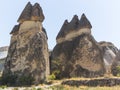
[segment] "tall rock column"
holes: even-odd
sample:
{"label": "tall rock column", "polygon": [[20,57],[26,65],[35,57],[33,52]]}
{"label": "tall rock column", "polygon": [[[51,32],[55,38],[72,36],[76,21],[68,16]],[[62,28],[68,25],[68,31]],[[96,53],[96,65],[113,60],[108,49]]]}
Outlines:
{"label": "tall rock column", "polygon": [[91,30],[92,26],[89,21],[86,17],[84,13],[81,17],[81,19],[79,20],[77,15],[76,14],[70,22],[69,23],[66,19],[59,33],[58,34],[56,39],[57,43],[53,50],[52,54],[51,67],[51,73],[57,74],[56,75],[56,77],[60,78],[69,77],[82,77],[80,76],[88,77],[92,77],[103,76],[104,72],[104,65],[102,51],[101,47],[99,46],[97,42],[91,34]]}
{"label": "tall rock column", "polygon": [[[37,3],[32,6],[33,5],[29,2],[26,6],[19,18],[18,21],[19,23],[20,24],[15,26],[10,34],[12,34],[11,41],[9,49],[7,58],[5,62],[5,67],[3,75],[4,78],[7,75],[11,75],[16,76],[16,80],[15,78],[14,83],[21,84],[37,84],[42,82],[45,81],[45,80],[49,74],[49,57],[47,39],[47,35],[45,30],[42,25],[43,19],[44,21],[44,16],[42,10],[42,9],[38,3]],[[27,78],[29,80],[22,81],[21,82],[22,78],[24,80],[24,78]],[[33,83],[32,82],[33,80]]]}

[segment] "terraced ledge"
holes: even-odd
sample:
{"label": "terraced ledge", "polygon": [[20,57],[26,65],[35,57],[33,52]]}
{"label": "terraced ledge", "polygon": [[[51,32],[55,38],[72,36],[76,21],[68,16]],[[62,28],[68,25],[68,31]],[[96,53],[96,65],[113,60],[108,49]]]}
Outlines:
{"label": "terraced ledge", "polygon": [[91,80],[93,79],[89,80],[67,80],[62,82],[62,85],[66,85],[75,86],[79,87],[77,86],[94,86],[92,87],[99,86],[113,86],[120,85],[120,78],[104,78],[100,79],[95,79]]}

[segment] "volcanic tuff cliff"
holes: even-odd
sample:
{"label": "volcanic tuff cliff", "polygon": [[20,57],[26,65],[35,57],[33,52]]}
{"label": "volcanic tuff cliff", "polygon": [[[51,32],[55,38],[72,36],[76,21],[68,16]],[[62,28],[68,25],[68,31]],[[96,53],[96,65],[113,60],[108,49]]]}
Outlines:
{"label": "volcanic tuff cliff", "polygon": [[51,73],[57,72],[60,72],[57,75],[58,78],[69,77],[74,77],[80,76],[91,77],[100,76],[104,74],[104,68],[103,53],[102,49],[98,44],[91,34],[91,30],[92,26],[89,21],[86,17],[84,13],[81,17],[81,19],[79,20],[77,15],[76,14],[70,22],[69,23],[66,19],[61,29],[56,38],[57,44],[54,48],[52,53],[51,68]]}
{"label": "volcanic tuff cliff", "polygon": [[103,59],[105,64],[106,74],[111,74],[111,67],[114,62],[117,55],[118,51],[117,47],[113,46],[115,45],[110,42],[101,41],[100,43],[99,41],[99,45],[102,47],[103,53]]}
{"label": "volcanic tuff cliff", "polygon": [[114,60],[111,67],[111,71],[114,76],[120,76],[120,51],[119,49]]}
{"label": "volcanic tuff cliff", "polygon": [[37,3],[36,3],[32,6],[33,5],[29,2],[26,6],[19,18],[18,20],[19,24],[14,26],[14,27],[10,34],[12,35],[9,49],[6,61],[5,62],[5,67],[3,75],[3,77],[6,77],[8,75],[16,76],[15,80],[13,81],[15,85],[16,84],[22,84],[21,82],[21,78],[28,78],[28,81],[30,80],[34,80],[34,82],[32,83],[32,81],[28,82],[24,83],[24,84],[37,84],[41,82],[45,81],[46,78],[49,74],[49,57],[47,39],[47,35],[45,30],[42,25],[43,19],[44,21],[44,16],[41,8],[39,4]]}

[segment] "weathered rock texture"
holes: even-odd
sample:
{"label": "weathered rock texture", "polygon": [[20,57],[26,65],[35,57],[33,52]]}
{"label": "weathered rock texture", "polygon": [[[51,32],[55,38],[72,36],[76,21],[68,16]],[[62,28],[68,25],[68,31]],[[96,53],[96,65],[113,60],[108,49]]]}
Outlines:
{"label": "weathered rock texture", "polygon": [[103,57],[102,53],[103,53],[101,48],[91,34],[91,29],[92,27],[90,23],[84,14],[83,14],[80,20],[79,21],[78,16],[75,15],[71,21],[72,22],[65,21],[56,39],[57,40],[57,44],[53,50],[52,54],[51,67],[52,72],[50,73],[57,73],[57,77],[59,78],[68,77],[77,77],[81,76],[88,77],[94,77],[103,75],[104,71],[104,66]]}
{"label": "weathered rock texture", "polygon": [[112,73],[115,77],[116,76],[120,76],[120,51],[119,49],[118,53],[117,53],[115,58],[112,64],[112,69],[111,67]]}
{"label": "weathered rock texture", "polygon": [[111,42],[100,41],[102,42],[99,42],[99,45],[102,47],[103,51],[103,58],[105,65],[106,70],[106,74],[111,74],[111,67],[116,57],[116,55],[118,52],[117,46],[116,48]]}
{"label": "weathered rock texture", "polygon": [[62,84],[64,85],[77,86],[77,87],[82,86],[90,86],[95,87],[100,86],[104,87],[102,86],[109,86],[110,87],[120,85],[120,78],[102,78],[104,79],[99,79],[85,80],[71,80],[63,81]]}
{"label": "weathered rock texture", "polygon": [[[38,84],[39,83],[45,81],[46,78],[49,74],[49,57],[47,41],[47,36],[45,30],[42,25],[42,21],[44,20],[44,16],[42,12],[42,10],[38,3],[36,3],[33,7],[29,2],[23,11],[18,20],[18,22],[21,24],[15,26],[10,34],[12,34],[11,39],[10,45],[7,57],[5,64],[5,68],[3,76],[10,75],[16,76],[14,83],[19,84],[28,84],[26,80],[24,81],[24,78],[29,78],[27,79],[29,80],[27,81],[34,80],[34,82],[31,81],[30,84]],[[22,79],[23,81],[21,81]]]}
{"label": "weathered rock texture", "polygon": [[4,66],[5,60],[7,56],[8,50],[8,46],[3,46],[5,47],[0,47],[0,75],[1,75],[4,69]]}
{"label": "weathered rock texture", "polygon": [[29,21],[30,20],[43,22],[44,18],[43,12],[42,9],[38,3],[35,3],[33,7],[32,5],[29,1],[28,3],[23,11],[20,16],[18,20],[19,23],[23,23],[23,22],[28,20]]}

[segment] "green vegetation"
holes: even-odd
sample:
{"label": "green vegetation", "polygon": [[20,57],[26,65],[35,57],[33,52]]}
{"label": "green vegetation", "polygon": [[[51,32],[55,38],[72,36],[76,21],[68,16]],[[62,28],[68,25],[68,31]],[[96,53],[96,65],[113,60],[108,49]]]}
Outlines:
{"label": "green vegetation", "polygon": [[61,68],[61,63],[59,59],[54,59],[56,60],[52,60],[52,63],[51,68],[52,66],[51,70],[52,74],[50,76],[51,81],[52,80],[59,79],[60,72]]}
{"label": "green vegetation", "polygon": [[51,80],[55,80],[56,78],[57,77],[53,74],[52,74],[48,76],[48,79]]}
{"label": "green vegetation", "polygon": [[[61,86],[55,86],[51,87],[52,89],[53,90],[119,90],[120,86],[108,87],[91,87],[83,86],[77,87],[65,86],[59,85]],[[48,88],[48,90],[49,90],[49,89]]]}
{"label": "green vegetation", "polygon": [[[40,88],[31,88],[33,89],[29,89],[32,90],[44,90]],[[27,88],[26,90],[28,90]]]}
{"label": "green vegetation", "polygon": [[51,75],[49,75],[48,79],[51,80],[56,80],[57,79],[57,75],[61,72],[58,70],[54,70]]}
{"label": "green vegetation", "polygon": [[4,89],[8,87],[6,85],[2,85],[1,87],[0,85],[0,89]]}
{"label": "green vegetation", "polygon": [[13,90],[20,90],[18,88],[14,88]]}
{"label": "green vegetation", "polygon": [[117,71],[117,76],[120,77],[120,66],[118,66],[116,67]]}

